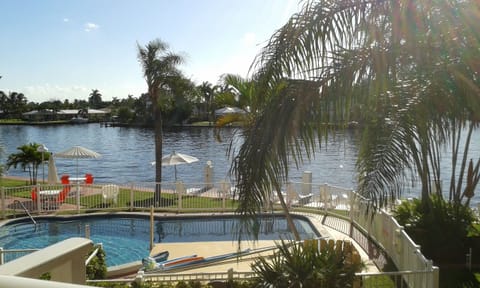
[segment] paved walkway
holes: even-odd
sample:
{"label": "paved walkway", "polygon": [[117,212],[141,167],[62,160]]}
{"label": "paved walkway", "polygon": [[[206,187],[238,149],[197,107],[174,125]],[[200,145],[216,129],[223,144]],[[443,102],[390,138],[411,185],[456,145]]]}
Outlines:
{"label": "paved walkway", "polygon": [[[253,242],[249,241],[242,241],[240,251],[249,248],[253,251],[258,250],[263,252],[248,254],[248,255],[219,262],[211,263],[204,265],[198,265],[188,269],[171,270],[172,273],[186,273],[225,272],[231,269],[237,272],[251,272],[251,264],[260,256],[267,256],[272,254],[275,249],[264,251],[265,247],[276,248],[276,241],[267,241],[266,240]],[[220,242],[216,241],[214,242],[173,243],[164,243],[156,244],[152,250],[151,255],[157,254],[163,251],[170,251],[169,259],[178,258],[195,254],[204,258],[214,256],[231,253],[238,251],[237,241],[226,241]],[[321,215],[309,214],[307,216],[315,227],[320,233],[322,237],[329,239],[350,241],[355,246],[366,266],[362,272],[379,272],[374,263],[369,259],[367,254],[359,245],[346,235],[321,224]],[[156,270],[159,274],[167,271]]]}
{"label": "paved walkway", "polygon": [[[308,214],[307,218],[309,218],[311,222],[320,233],[323,237],[327,237],[329,239],[348,241],[352,243],[360,254],[361,258],[365,265],[364,272],[379,272],[379,271],[375,264],[369,258],[368,254],[364,251],[362,247],[351,238],[349,236],[329,227],[322,224],[321,219],[323,215],[312,214]],[[329,220],[332,221],[332,219]]]}

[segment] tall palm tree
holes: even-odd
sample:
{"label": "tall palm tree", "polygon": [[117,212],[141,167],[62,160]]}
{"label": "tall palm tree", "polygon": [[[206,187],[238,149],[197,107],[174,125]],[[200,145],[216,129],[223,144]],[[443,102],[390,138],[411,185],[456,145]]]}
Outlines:
{"label": "tall palm tree", "polygon": [[88,101],[91,108],[92,108],[96,109],[101,108],[103,102],[102,99],[102,95],[99,91],[98,89],[92,89],[92,91],[89,95]]}
{"label": "tall palm tree", "polygon": [[211,122],[213,121],[213,117],[212,115],[214,99],[215,91],[215,87],[211,86],[213,85],[207,81],[204,81],[199,87],[200,92],[203,97],[204,107],[203,105],[204,110],[203,113],[208,116],[208,121]]}
{"label": "tall palm tree", "polygon": [[[440,174],[439,157],[442,145],[458,138],[458,131],[466,125],[477,125],[480,111],[479,84],[480,59],[479,6],[478,1],[443,0],[439,1],[389,0],[319,0],[305,2],[302,11],[292,16],[284,26],[276,31],[255,61],[252,67],[262,89],[267,90],[284,83],[284,88],[274,92],[252,126],[244,130],[245,140],[231,168],[239,183],[240,211],[246,215],[255,216],[267,200],[264,191],[287,180],[290,159],[297,163],[303,161],[304,154],[309,160],[329,131],[328,122],[341,127],[346,124],[354,107],[360,108],[363,127],[362,142],[357,168],[359,184],[358,192],[370,198],[376,208],[401,195],[407,179],[420,179],[423,200],[428,201],[432,188],[430,180]],[[472,166],[470,180],[478,180],[479,160]],[[469,187],[476,181],[467,181]]]}
{"label": "tall palm tree", "polygon": [[[0,164],[0,180],[3,175],[3,170],[4,168],[2,164]],[[4,152],[4,149],[2,145],[0,145],[0,156],[2,156]]]}
{"label": "tall palm tree", "polygon": [[[162,181],[162,167],[160,163],[162,162],[162,147],[163,143],[162,116],[161,105],[162,97],[168,89],[170,82],[181,74],[177,66],[183,62],[183,57],[177,54],[170,52],[167,44],[159,39],[150,41],[144,48],[137,43],[138,53],[138,59],[143,69],[144,75],[148,88],[148,94],[152,102],[152,106],[154,118],[155,150],[155,160],[157,164],[155,171],[155,179],[158,184]],[[160,189],[156,189],[155,196],[155,202],[157,206],[160,199]]]}
{"label": "tall palm tree", "polygon": [[0,102],[3,112],[7,118],[21,118],[22,113],[26,111],[27,107],[27,99],[23,93],[13,92],[9,92],[8,95],[1,91],[0,92]]}

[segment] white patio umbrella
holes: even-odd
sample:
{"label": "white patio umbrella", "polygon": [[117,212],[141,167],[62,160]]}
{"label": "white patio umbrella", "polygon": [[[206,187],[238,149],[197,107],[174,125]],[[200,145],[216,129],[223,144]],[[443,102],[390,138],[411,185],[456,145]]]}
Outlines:
{"label": "white patio umbrella", "polygon": [[74,146],[64,151],[54,154],[55,157],[59,158],[76,159],[76,177],[78,178],[79,174],[78,167],[78,159],[99,158],[101,157],[101,154],[81,146]]}
{"label": "white patio umbrella", "polygon": [[59,182],[59,180],[54,158],[52,153],[49,158],[48,169],[48,184],[55,184]]}
{"label": "white patio umbrella", "polygon": [[[177,174],[176,165],[187,164],[199,161],[199,159],[193,156],[188,155],[179,153],[176,153],[174,150],[172,153],[163,157],[162,158],[162,166],[172,166],[173,164],[175,171],[174,169],[175,181],[177,180]],[[153,165],[157,164],[154,162],[152,162],[152,166]]]}

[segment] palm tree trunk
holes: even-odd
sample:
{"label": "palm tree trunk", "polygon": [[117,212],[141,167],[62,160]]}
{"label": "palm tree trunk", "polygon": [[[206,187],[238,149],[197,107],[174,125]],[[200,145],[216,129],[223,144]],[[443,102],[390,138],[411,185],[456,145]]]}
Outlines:
{"label": "palm tree trunk", "polygon": [[156,163],[155,167],[155,182],[156,182],[155,186],[154,203],[156,207],[160,206],[161,193],[162,171],[162,167],[161,162],[162,164],[163,150],[163,138],[162,119],[161,110],[158,105],[157,101],[154,101],[154,123],[155,145],[155,159]]}
{"label": "palm tree trunk", "polygon": [[279,199],[286,218],[288,227],[290,229],[294,236],[296,241],[300,241],[301,240],[298,232],[295,226],[292,218],[288,208],[286,204],[283,196],[281,192],[281,187],[278,186],[280,185],[275,185],[276,192]]}

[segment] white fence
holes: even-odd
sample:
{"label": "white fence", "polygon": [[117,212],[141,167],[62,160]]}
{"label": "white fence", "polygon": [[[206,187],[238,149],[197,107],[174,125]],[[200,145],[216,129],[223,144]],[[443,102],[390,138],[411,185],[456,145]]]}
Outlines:
{"label": "white fence", "polygon": [[[236,190],[232,184],[226,181],[217,183],[135,183],[125,186],[93,184],[63,185],[40,185],[9,188],[1,187],[0,203],[2,218],[17,214],[22,214],[24,209],[32,213],[53,213],[66,210],[80,211],[91,210],[125,209],[134,210],[148,209],[153,206],[164,211],[232,211],[236,208],[235,202]],[[387,258],[391,259],[399,271],[408,271],[402,279],[407,287],[438,287],[438,268],[433,266],[431,261],[426,259],[420,252],[420,247],[413,242],[394,218],[385,211],[378,211],[373,215],[367,212],[368,201],[350,190],[325,184],[304,183],[287,183],[282,188],[282,195],[291,209],[299,209],[323,213],[323,224],[348,235],[361,245],[371,258],[377,258],[377,265],[386,262]],[[279,202],[276,191],[271,191],[271,208]],[[65,197],[60,196],[63,190]],[[161,193],[155,196],[156,191]]]}
{"label": "white fence", "polygon": [[358,229],[364,230],[364,234],[373,239],[393,262],[399,271],[406,271],[423,272],[421,273],[408,273],[408,278],[406,275],[403,280],[408,284],[408,287],[438,287],[438,282],[439,272],[438,267],[434,267],[432,261],[425,258],[420,250],[420,246],[414,243],[403,229],[391,215],[384,210],[378,211],[373,215],[367,212],[368,206],[368,202],[359,195],[355,195],[355,199],[351,201],[353,207],[350,211],[351,223]]}
{"label": "white fence", "polygon": [[[0,196],[1,218],[14,214],[21,214],[25,210],[34,213],[49,213],[70,210],[75,211],[121,209],[148,209],[153,206],[163,210],[183,211],[194,210],[217,210],[222,211],[235,209],[232,204],[233,192],[230,185],[225,182],[204,184],[200,183],[186,184],[180,182],[176,183],[136,183],[125,186],[119,186],[112,184],[45,185],[14,187],[0,187]],[[161,191],[157,198],[155,191]]]}

